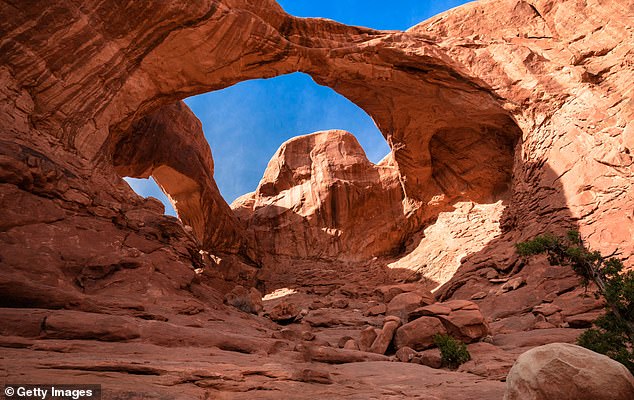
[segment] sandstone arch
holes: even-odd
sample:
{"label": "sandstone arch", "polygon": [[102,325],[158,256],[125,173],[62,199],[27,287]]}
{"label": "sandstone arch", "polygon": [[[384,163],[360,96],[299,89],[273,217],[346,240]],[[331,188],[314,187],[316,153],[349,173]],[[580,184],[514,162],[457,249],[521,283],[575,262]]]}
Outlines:
{"label": "sandstone arch", "polygon": [[127,134],[116,137],[112,140],[111,147],[112,161],[118,175],[139,178],[153,177],[159,186],[169,197],[180,219],[192,228],[194,234],[207,249],[218,249],[235,253],[243,247],[243,233],[236,219],[221,195],[213,178],[214,166],[211,151],[203,133],[201,123],[183,102],[178,102],[161,108],[135,122]]}
{"label": "sandstone arch", "polygon": [[[507,0],[471,4],[403,32],[383,32],[341,25],[330,21],[291,18],[271,0],[202,0],[185,4],[135,4],[124,11],[106,2],[83,2],[81,6],[62,0],[56,0],[41,14],[31,2],[2,2],[4,16],[2,49],[4,96],[21,101],[7,103],[18,123],[2,122],[11,128],[9,135],[26,137],[31,129],[51,138],[53,144],[37,144],[46,154],[57,139],[86,166],[98,166],[107,176],[111,163],[110,145],[136,121],[161,106],[193,94],[218,89],[249,78],[269,77],[295,71],[308,72],[317,82],[331,87],[370,113],[392,146],[410,211],[424,210],[424,205],[443,189],[434,184],[434,163],[427,149],[434,132],[452,129],[456,121],[472,121],[474,129],[493,127],[501,132],[512,115],[525,136],[524,157],[535,159],[548,156],[548,147],[537,143],[574,142],[574,137],[595,134],[609,140],[608,128],[628,133],[629,104],[619,102],[631,88],[626,45],[629,36],[626,17],[618,20],[610,16],[632,11],[617,0],[600,3],[589,16],[587,9],[575,4],[575,11],[587,17],[572,21],[560,12],[565,5],[536,0],[531,2]],[[618,154],[597,154],[576,167],[596,170],[593,159],[601,159],[600,174],[606,174],[611,165],[628,168]],[[591,110],[599,106],[617,116],[617,120],[604,118],[600,124],[587,125],[579,114],[580,109],[594,121],[602,119]],[[623,240],[596,232],[614,246]],[[565,125],[568,135],[556,135],[558,123]],[[590,150],[585,143],[572,152],[579,155]],[[610,209],[625,209],[630,200],[616,200],[621,205]],[[474,23],[462,24],[467,18],[480,27],[496,27],[473,31]],[[602,28],[601,20],[612,20],[609,30]],[[142,24],[131,26],[129,20],[143,20]],[[518,170],[515,177],[526,177],[526,171]],[[585,43],[598,48],[584,52]],[[601,92],[609,89],[611,96],[601,98]],[[505,24],[498,24],[509,15],[514,16]],[[566,190],[574,192],[572,180]],[[598,191],[609,197],[606,187]]]}
{"label": "sandstone arch", "polygon": [[[267,29],[267,49],[257,49],[263,52],[264,61],[248,63],[244,55],[235,54],[218,56],[214,52],[230,50],[205,42],[203,36],[212,24],[213,19],[196,28],[179,31],[159,45],[143,62],[128,81],[135,86],[148,79],[148,70],[153,71],[151,76],[166,76],[160,86],[148,93],[133,115],[138,115],[153,104],[165,102],[167,95],[178,98],[205,90],[223,87],[244,79],[277,75],[297,70],[307,72],[319,83],[329,86],[355,103],[371,115],[392,147],[394,164],[398,169],[405,199],[405,213],[420,221],[433,219],[435,214],[460,198],[479,200],[494,198],[501,187],[509,187],[515,143],[520,133],[502,103],[483,83],[464,74],[456,63],[436,46],[421,41],[419,54],[406,54],[388,44],[398,40],[411,40],[403,34],[383,33],[366,29],[346,27],[330,21],[321,21],[318,26],[307,25],[305,21],[282,14],[272,6],[265,15],[264,21],[258,20],[253,34],[259,38],[259,29]],[[503,173],[481,173],[491,183],[471,182],[469,193],[443,193],[452,185],[444,182],[443,172],[434,172],[434,156],[437,166],[444,153],[432,154],[431,139],[436,133],[459,128],[466,120],[469,125],[465,132],[504,132],[511,144],[502,149],[495,147],[479,149],[490,154],[488,158],[503,160]],[[123,136],[130,116],[118,115],[121,120],[111,121],[111,133]],[[226,66],[216,67],[229,56],[241,60],[238,66],[232,64],[230,80],[224,77]],[[173,57],[184,52],[183,43],[204,43],[197,48],[186,50],[187,57]],[[246,18],[238,6],[225,17],[230,18]],[[112,103],[124,102],[117,97],[138,96],[136,92],[126,94],[126,86]],[[244,38],[246,45],[241,50],[249,52],[255,38]],[[127,108],[134,107],[135,99],[129,97],[124,100]],[[217,231],[217,224],[208,219],[210,230]],[[216,41],[228,40],[225,36],[212,38]],[[435,201],[431,207],[425,206],[433,197]],[[171,71],[179,71],[180,76],[174,78]],[[213,68],[213,74],[203,74]],[[221,222],[222,227],[232,224]],[[222,215],[215,220],[224,221]],[[156,69],[159,64],[165,71]],[[498,150],[504,153],[497,157]],[[338,50],[332,51],[326,45]]]}
{"label": "sandstone arch", "polygon": [[[499,196],[508,173],[507,161],[497,168],[494,158],[479,159],[496,178],[483,181],[477,172],[467,184],[459,178],[468,173],[477,146],[459,146],[463,134],[488,148],[486,138],[502,136],[502,154],[508,155],[517,134],[506,133],[510,117],[520,129],[522,138],[514,148],[511,194],[502,234],[480,251],[470,251],[484,237],[472,228],[488,216],[462,224],[467,237],[448,258],[458,263],[458,272],[438,294],[439,298],[475,299],[494,330],[530,335],[513,352],[534,341],[530,329],[564,323],[564,310],[575,318],[601,306],[590,297],[582,297],[572,271],[517,263],[512,244],[554,227],[579,226],[590,247],[608,255],[617,247],[629,268],[634,261],[634,103],[633,3],[626,0],[489,0],[475,2],[432,19],[404,32],[380,32],[312,19],[286,17],[272,0],[208,0],[151,2],[0,0],[0,290],[3,308],[3,339],[9,362],[17,365],[6,378],[17,381],[26,375],[39,382],[77,370],[81,378],[137,372],[132,380],[112,378],[113,393],[133,394],[142,382],[164,396],[209,397],[207,383],[227,374],[227,366],[213,347],[246,353],[221,388],[256,395],[278,389],[300,397],[318,385],[317,395],[379,396],[393,389],[405,369],[412,369],[412,388],[421,384],[419,369],[391,363],[374,367],[378,384],[370,387],[354,373],[365,366],[331,377],[309,368],[298,356],[282,349],[269,326],[224,309],[217,289],[237,281],[254,283],[255,268],[245,264],[242,270],[227,262],[233,275],[200,277],[198,269],[219,271],[199,256],[200,244],[173,218],[163,215],[157,202],[134,195],[116,173],[168,175],[163,185],[172,187],[171,178],[188,181],[187,191],[199,193],[201,208],[224,208],[209,195],[210,154],[199,147],[195,161],[151,151],[151,147],[125,145],[143,142],[137,122],[191,94],[217,89],[241,80],[301,70],[348,97],[371,114],[391,144],[399,171],[397,186],[415,225],[455,198]],[[381,264],[364,263],[364,275],[348,272],[349,262],[320,264],[310,260],[290,265],[289,276],[264,277],[269,284],[294,282],[312,290],[318,280],[336,283],[314,292],[321,298],[334,289],[344,295],[351,277],[362,290],[380,285]],[[501,398],[501,386],[479,378],[459,387],[424,387],[410,393],[451,397]],[[545,301],[563,311],[541,322],[531,314]],[[239,248],[236,242],[212,236],[201,239],[219,251]],[[233,228],[230,222],[198,212],[191,219]],[[52,351],[44,366],[36,350],[73,349],[72,366],[67,353]],[[197,137],[179,133],[183,149],[199,146]],[[253,365],[263,365],[262,349],[276,361],[254,372]],[[307,372],[295,382],[286,366]],[[182,369],[198,355],[201,367]],[[451,230],[453,219],[432,226]],[[100,340],[133,340],[120,346]],[[94,362],[100,353],[113,363]],[[450,162],[459,167],[456,174],[445,167]],[[139,368],[139,356],[153,368]],[[68,343],[42,342],[47,339],[68,339]],[[569,332],[556,340],[574,340]],[[461,264],[463,254],[476,253]],[[502,286],[499,277],[513,279]],[[264,377],[276,378],[263,386]]]}

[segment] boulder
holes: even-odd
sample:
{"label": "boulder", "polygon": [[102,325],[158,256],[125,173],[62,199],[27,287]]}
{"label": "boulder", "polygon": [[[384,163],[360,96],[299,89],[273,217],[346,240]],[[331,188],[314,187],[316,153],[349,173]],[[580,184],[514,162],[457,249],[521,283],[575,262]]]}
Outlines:
{"label": "boulder", "polygon": [[405,346],[397,350],[396,355],[397,359],[402,362],[410,362],[417,354],[417,352],[409,347]]}
{"label": "boulder", "polygon": [[343,349],[350,350],[359,350],[359,346],[358,345],[354,339],[350,339],[344,344]]}
{"label": "boulder", "polygon": [[383,285],[377,287],[374,291],[374,294],[380,298],[381,298],[384,303],[388,303],[395,297],[400,294],[414,292],[418,294],[424,298],[426,304],[432,304],[434,301],[434,295],[428,290],[423,289],[420,284],[416,283],[405,283],[401,284]]}
{"label": "boulder", "polygon": [[448,332],[438,318],[430,317],[421,317],[400,327],[396,332],[394,339],[394,344],[397,349],[399,349],[406,346],[418,351],[431,347],[434,343],[433,339],[434,335],[446,333]]}
{"label": "boulder", "polygon": [[353,340],[354,340],[352,337],[348,336],[344,336],[340,338],[337,343],[337,347],[342,348],[344,348],[345,345],[348,341]]}
{"label": "boulder", "polygon": [[295,304],[291,302],[286,301],[282,301],[273,308],[269,314],[269,318],[274,321],[280,323],[289,323],[295,320],[298,316],[300,312],[299,307]]}
{"label": "boulder", "polygon": [[450,335],[467,343],[473,342],[488,335],[489,331],[483,316],[479,310],[456,310],[445,316],[438,316]]}
{"label": "boulder", "polygon": [[433,348],[421,352],[414,356],[411,362],[427,366],[431,368],[438,369],[442,367],[442,360],[440,350],[437,348]]}
{"label": "boulder", "polygon": [[473,342],[489,334],[489,329],[479,308],[476,304],[470,301],[462,300],[453,300],[442,303],[437,303],[417,308],[408,314],[408,320],[412,321],[424,316],[427,317],[436,317],[442,322],[449,334],[467,343]]}
{"label": "boulder", "polygon": [[376,333],[375,328],[370,326],[361,331],[360,336],[358,342],[359,347],[361,351],[369,351],[377,336],[377,331]]}
{"label": "boulder", "polygon": [[451,307],[444,305],[441,303],[436,303],[428,306],[420,307],[409,313],[408,318],[409,323],[414,320],[423,316],[429,316],[448,315],[452,312]]}
{"label": "boulder", "polygon": [[412,292],[397,294],[387,305],[386,315],[390,315],[399,317],[403,321],[407,321],[409,313],[424,305],[424,301],[422,296],[416,293]]}
{"label": "boulder", "polygon": [[628,400],[634,399],[634,377],[623,365],[603,355],[591,351],[582,347],[565,343],[553,343],[532,349],[524,353],[518,358],[507,376],[507,386],[504,400],[548,400],[552,399],[563,400]]}
{"label": "boulder", "polygon": [[257,314],[263,311],[262,296],[258,290],[254,288],[247,289],[241,285],[237,285],[230,292],[225,295],[225,303],[248,313]]}
{"label": "boulder", "polygon": [[383,327],[370,348],[370,352],[380,354],[384,354],[389,346],[396,331],[401,324],[401,320],[397,317],[391,316],[385,318]]}

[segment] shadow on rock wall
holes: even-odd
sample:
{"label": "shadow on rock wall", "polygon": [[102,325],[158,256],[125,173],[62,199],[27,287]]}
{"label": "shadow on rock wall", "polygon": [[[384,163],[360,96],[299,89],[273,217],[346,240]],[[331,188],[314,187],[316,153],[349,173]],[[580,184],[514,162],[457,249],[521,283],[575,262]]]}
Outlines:
{"label": "shadow on rock wall", "polygon": [[[438,290],[437,296],[440,300],[455,299],[469,299],[478,303],[484,315],[490,319],[493,333],[498,333],[543,328],[573,327],[578,328],[588,327],[601,310],[601,303],[585,291],[578,276],[567,266],[550,266],[545,257],[539,256],[525,260],[519,257],[514,245],[546,232],[564,236],[567,231],[578,229],[577,220],[571,215],[559,177],[547,163],[521,163],[516,165],[513,197],[502,218],[503,233],[480,251],[464,258],[459,269],[452,279]],[[543,303],[552,303],[558,311],[547,317],[532,310]],[[585,317],[578,318],[579,313]]]}

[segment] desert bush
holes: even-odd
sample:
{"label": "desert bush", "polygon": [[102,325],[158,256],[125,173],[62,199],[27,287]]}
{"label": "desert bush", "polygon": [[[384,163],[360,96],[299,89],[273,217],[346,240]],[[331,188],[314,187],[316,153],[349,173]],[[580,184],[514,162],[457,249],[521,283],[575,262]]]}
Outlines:
{"label": "desert bush", "polygon": [[550,265],[570,265],[577,274],[581,276],[586,287],[591,282],[595,284],[598,290],[598,295],[604,298],[606,302],[606,313],[594,322],[594,328],[589,329],[579,337],[578,344],[589,349],[607,356],[621,363],[634,374],[634,271],[624,271],[624,264],[616,257],[617,251],[608,256],[603,256],[597,251],[591,251],[584,244],[578,232],[571,230],[565,238],[549,234],[538,236],[533,239],[516,245],[519,255],[526,257],[546,252]]}
{"label": "desert bush", "polygon": [[434,343],[439,348],[441,355],[441,361],[443,366],[451,369],[455,369],[462,364],[470,360],[471,357],[465,345],[462,341],[458,340],[447,334],[436,334],[434,337]]}

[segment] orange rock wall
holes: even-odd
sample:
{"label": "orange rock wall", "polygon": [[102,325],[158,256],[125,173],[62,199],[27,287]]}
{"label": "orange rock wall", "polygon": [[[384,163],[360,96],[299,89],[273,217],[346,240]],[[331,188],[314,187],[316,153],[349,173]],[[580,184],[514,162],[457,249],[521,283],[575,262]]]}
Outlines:
{"label": "orange rock wall", "polygon": [[[355,230],[356,209],[366,204],[367,195],[354,198],[349,191],[334,203],[347,205],[348,214],[331,219],[333,208],[321,207],[304,233],[327,229],[324,240],[286,250],[276,243],[269,246],[296,256],[331,255],[348,249],[333,245],[327,230],[345,226],[352,252],[370,256],[391,247],[395,238],[420,230],[457,202],[491,203],[506,199],[506,210],[500,222],[503,235],[470,258],[472,267],[484,260],[502,270],[513,266],[512,243],[544,231],[578,226],[592,247],[608,253],[618,247],[629,266],[633,255],[632,141],[633,133],[632,3],[622,0],[577,2],[498,0],[471,3],[420,24],[406,32],[382,32],[316,19],[299,19],[288,16],[273,1],[218,0],[123,4],[93,0],[79,3],[57,0],[43,8],[30,1],[0,3],[2,41],[0,45],[0,139],[6,144],[3,157],[2,176],[7,192],[19,190],[19,197],[3,197],[6,211],[21,208],[20,196],[35,193],[54,197],[71,209],[104,207],[86,217],[109,218],[139,201],[120,179],[115,168],[116,143],[134,142],[136,129],[153,111],[194,94],[226,87],[242,80],[303,71],[352,100],[372,116],[390,144],[401,190],[400,196],[391,185],[376,197],[402,198],[400,218],[407,219],[402,232],[393,232],[387,242]],[[142,175],[152,170],[175,200],[182,191],[199,193],[200,200],[181,200],[180,213],[209,250],[235,252],[252,247],[214,190],[209,176],[211,155],[198,134],[189,148],[197,155],[192,163],[185,151],[168,159],[172,170],[179,164],[192,184],[187,189],[169,183],[173,172],[161,167],[155,154],[128,154],[127,165],[144,166]],[[292,198],[274,200],[309,216],[310,211]],[[260,202],[271,202],[275,192],[260,192]],[[273,218],[261,225],[270,228],[281,220]],[[9,230],[3,245],[17,238]],[[44,211],[37,221],[47,221],[51,214]]]}

